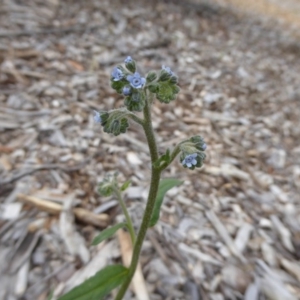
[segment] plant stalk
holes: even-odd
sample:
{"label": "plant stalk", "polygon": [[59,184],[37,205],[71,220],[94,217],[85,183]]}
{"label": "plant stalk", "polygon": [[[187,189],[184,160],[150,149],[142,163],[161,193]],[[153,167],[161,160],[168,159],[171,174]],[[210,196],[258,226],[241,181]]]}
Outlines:
{"label": "plant stalk", "polygon": [[158,190],[159,182],[160,180],[161,170],[153,168],[153,164],[158,158],[157,146],[156,143],[152,125],[150,107],[151,99],[147,99],[144,109],[144,122],[143,126],[147,140],[149,148],[151,160],[151,180],[147,203],[141,225],[134,246],[132,258],[127,277],[121,286],[115,300],[122,300],[133,277],[135,273],[136,268],[138,264],[140,254],[142,246],[149,224],[152,214]]}
{"label": "plant stalk", "polygon": [[121,206],[123,212],[125,216],[126,221],[131,238],[132,242],[133,246],[134,245],[136,238],[135,232],[133,226],[132,221],[129,214],[126,206],[123,199],[120,191],[118,187],[115,187],[114,190],[115,195],[116,193],[117,199],[118,201]]}

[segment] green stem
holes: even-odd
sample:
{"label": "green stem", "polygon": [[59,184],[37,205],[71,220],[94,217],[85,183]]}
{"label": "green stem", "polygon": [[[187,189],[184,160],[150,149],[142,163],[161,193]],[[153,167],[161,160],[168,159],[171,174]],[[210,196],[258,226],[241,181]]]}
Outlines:
{"label": "green stem", "polygon": [[129,114],[128,112],[128,117],[130,118],[137,123],[143,126],[144,124],[144,120],[140,118],[136,115],[135,114],[130,112]]}
{"label": "green stem", "polygon": [[[140,253],[142,246],[149,224],[152,214],[157,194],[160,178],[161,171],[152,167],[151,172],[151,180],[147,203],[144,214],[140,229],[137,236],[135,245],[134,246],[132,258],[127,277],[120,288],[115,300],[122,300],[125,293],[135,273],[136,268],[138,264],[139,258]],[[144,110],[144,124],[143,126],[147,140],[149,148],[151,159],[152,164],[158,159],[158,155],[156,143],[151,120],[150,102],[150,98],[146,103]]]}
{"label": "green stem", "polygon": [[159,168],[161,171],[167,168],[173,161],[180,152],[181,151],[180,148],[181,143],[179,143],[174,149],[171,154],[169,162],[166,162],[162,164]]}
{"label": "green stem", "polygon": [[126,219],[126,221],[131,238],[132,242],[132,244],[134,244],[136,239],[135,232],[133,226],[132,221],[129,214],[126,206],[123,199],[120,191],[118,187],[115,187],[114,189],[114,193],[115,193],[120,204]]}

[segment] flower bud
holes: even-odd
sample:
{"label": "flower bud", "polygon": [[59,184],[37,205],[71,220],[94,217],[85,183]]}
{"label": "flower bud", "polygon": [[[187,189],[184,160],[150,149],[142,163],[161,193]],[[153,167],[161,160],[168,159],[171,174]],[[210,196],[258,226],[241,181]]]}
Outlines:
{"label": "flower bud", "polygon": [[148,73],[146,78],[147,82],[151,82],[155,80],[157,77],[157,76],[156,72],[151,71],[151,72]]}
{"label": "flower bud", "polygon": [[133,73],[137,72],[136,71],[136,65],[135,61],[130,57],[132,56],[128,56],[125,60],[124,63],[125,61],[125,65],[128,70]]}

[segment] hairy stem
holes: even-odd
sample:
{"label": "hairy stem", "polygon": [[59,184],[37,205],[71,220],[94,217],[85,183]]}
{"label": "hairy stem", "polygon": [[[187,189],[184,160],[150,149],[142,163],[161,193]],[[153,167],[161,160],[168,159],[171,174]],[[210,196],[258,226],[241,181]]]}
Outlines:
{"label": "hairy stem", "polygon": [[143,126],[144,124],[144,120],[140,118],[136,115],[133,113],[128,113],[128,117],[130,118],[137,123]]}
{"label": "hairy stem", "polygon": [[161,171],[168,167],[173,161],[180,152],[181,151],[180,148],[181,143],[177,145],[172,152],[170,158],[169,162],[166,162],[162,164],[159,168]]}
{"label": "hairy stem", "polygon": [[121,207],[126,219],[126,221],[131,238],[132,242],[132,244],[134,244],[136,239],[135,232],[133,226],[132,221],[130,217],[126,206],[123,199],[120,191],[118,187],[115,187],[114,190],[115,195],[116,193],[117,199],[118,201],[121,206]]}
{"label": "hairy stem", "polygon": [[144,122],[143,126],[147,140],[149,148],[151,160],[151,180],[147,203],[142,222],[136,240],[134,247],[133,252],[131,263],[128,274],[119,291],[115,299],[116,300],[122,300],[125,293],[135,273],[136,268],[138,264],[140,252],[142,247],[152,214],[158,189],[160,178],[161,171],[157,169],[153,168],[153,163],[158,159],[158,155],[156,143],[154,134],[152,126],[150,106],[151,98],[146,103],[144,110]]}

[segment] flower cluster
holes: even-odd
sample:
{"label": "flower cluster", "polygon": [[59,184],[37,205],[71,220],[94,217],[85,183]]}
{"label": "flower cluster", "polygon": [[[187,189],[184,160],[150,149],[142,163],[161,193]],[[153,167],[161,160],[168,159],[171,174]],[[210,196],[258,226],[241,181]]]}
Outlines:
{"label": "flower cluster", "polygon": [[116,90],[116,92],[125,96],[125,104],[128,110],[133,111],[141,111],[145,104],[145,95],[147,90],[154,94],[159,101],[163,103],[168,103],[176,98],[179,91],[179,88],[177,84],[178,80],[177,77],[170,67],[162,65],[162,68],[158,74],[154,71],[150,71],[145,78],[136,71],[136,62],[129,56],[124,60],[125,68],[120,65],[114,68],[111,75],[111,87]]}
{"label": "flower cluster", "polygon": [[104,132],[109,133],[111,133],[116,136],[122,133],[125,133],[127,129],[129,126],[127,114],[129,114],[124,110],[113,110],[109,112],[102,112],[100,113],[96,111],[94,111],[94,120],[96,123],[100,123],[103,127]]}
{"label": "flower cluster", "polygon": [[197,164],[197,159],[196,161],[197,155],[197,153],[192,153],[194,154],[187,155],[183,160],[181,163],[185,166],[188,166],[186,167],[191,168],[192,166],[196,166]]}
{"label": "flower cluster", "polygon": [[[107,112],[100,112],[94,111],[94,121],[101,124],[105,132],[117,135],[121,133],[125,133],[129,125],[128,118],[133,118],[132,110],[140,112],[144,109],[146,101],[150,101],[151,97],[150,94],[154,95],[161,103],[168,103],[176,98],[179,88],[177,84],[178,80],[177,77],[170,67],[163,65],[159,72],[151,71],[144,77],[136,71],[136,63],[129,55],[124,61],[125,67],[120,65],[113,68],[111,75],[111,86],[117,92],[125,97],[124,102],[126,108],[118,109]],[[206,156],[204,152],[207,147],[201,136],[193,136],[188,140],[181,143],[177,146],[176,155],[180,152],[180,161],[183,166],[190,169],[194,169],[197,167],[201,167]],[[174,158],[169,150],[154,163],[158,168],[169,164]]]}
{"label": "flower cluster", "polygon": [[126,69],[119,65],[114,68],[111,75],[111,84],[112,88],[116,90],[119,94],[121,94],[126,97],[124,103],[129,111],[140,111],[144,108],[145,102],[145,92],[146,78],[142,77],[136,70],[136,64],[134,60],[129,56],[124,60]]}
{"label": "flower cluster", "polygon": [[203,161],[205,160],[206,156],[204,152],[206,150],[207,146],[202,137],[200,136],[193,136],[188,140],[182,143],[180,147],[181,152],[180,159],[181,162],[183,166],[192,170],[203,165]]}

